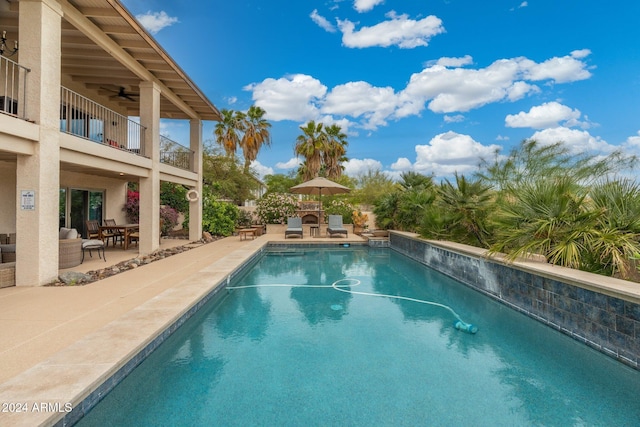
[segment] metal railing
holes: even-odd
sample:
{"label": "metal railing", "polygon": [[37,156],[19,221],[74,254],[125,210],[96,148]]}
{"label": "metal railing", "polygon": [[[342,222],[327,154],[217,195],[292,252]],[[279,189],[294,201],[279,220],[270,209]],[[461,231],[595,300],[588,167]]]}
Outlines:
{"label": "metal railing", "polygon": [[61,87],[60,122],[60,131],[98,143],[144,156],[144,133],[146,129],[138,123],[83,96],[64,87]]}
{"label": "metal railing", "polygon": [[0,56],[0,113],[11,115],[19,118],[26,119],[26,98],[27,76],[31,70],[4,56]]}
{"label": "metal railing", "polygon": [[166,137],[161,135],[160,140],[161,147],[165,147],[160,152],[160,162],[162,163],[171,165],[182,169],[191,171],[193,162],[194,152],[191,150],[186,148]]}

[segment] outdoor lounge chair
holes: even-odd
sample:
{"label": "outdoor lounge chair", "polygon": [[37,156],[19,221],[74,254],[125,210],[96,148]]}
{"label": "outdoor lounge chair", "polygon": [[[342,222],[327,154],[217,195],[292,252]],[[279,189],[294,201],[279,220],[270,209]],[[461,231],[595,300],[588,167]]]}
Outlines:
{"label": "outdoor lounge chair", "polygon": [[329,221],[327,230],[327,234],[331,237],[335,234],[344,234],[348,238],[348,232],[343,226],[343,219],[341,215],[329,215]]}
{"label": "outdoor lounge chair", "polygon": [[303,236],[302,219],[298,217],[288,217],[287,220],[287,228],[285,231],[285,239],[290,235],[299,235],[301,239]]}

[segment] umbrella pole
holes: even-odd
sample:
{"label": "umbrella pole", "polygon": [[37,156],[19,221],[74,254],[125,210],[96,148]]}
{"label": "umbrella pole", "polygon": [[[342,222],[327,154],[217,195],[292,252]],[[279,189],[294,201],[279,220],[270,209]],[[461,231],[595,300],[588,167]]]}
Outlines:
{"label": "umbrella pole", "polygon": [[321,195],[322,187],[319,187],[319,202],[318,221],[318,233],[320,234],[321,215],[322,210],[321,207]]}

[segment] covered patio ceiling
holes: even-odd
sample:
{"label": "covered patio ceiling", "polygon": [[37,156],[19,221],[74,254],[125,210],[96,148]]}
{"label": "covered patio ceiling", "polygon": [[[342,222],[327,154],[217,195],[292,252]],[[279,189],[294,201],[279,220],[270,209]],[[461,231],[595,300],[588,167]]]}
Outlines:
{"label": "covered patio ceiling", "polygon": [[[159,85],[161,92],[161,117],[173,119],[196,119],[220,121],[220,113],[196,85],[118,0],[60,0],[63,10],[61,49],[62,75],[77,84],[83,85],[87,92],[117,101],[120,107],[126,110],[128,116],[139,116],[139,84],[143,81],[152,81]],[[5,0],[0,7],[0,30],[7,31],[7,40],[18,40],[18,20],[19,2],[15,0]]]}

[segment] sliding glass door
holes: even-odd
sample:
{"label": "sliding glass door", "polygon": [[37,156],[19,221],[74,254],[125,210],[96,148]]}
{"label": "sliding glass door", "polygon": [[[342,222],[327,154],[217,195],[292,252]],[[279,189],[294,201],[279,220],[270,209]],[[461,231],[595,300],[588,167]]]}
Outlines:
{"label": "sliding glass door", "polygon": [[83,237],[87,238],[86,227],[86,221],[91,220],[96,220],[102,225],[103,213],[104,191],[77,189],[72,188],[68,190],[66,189],[60,189],[60,225],[76,229]]}

